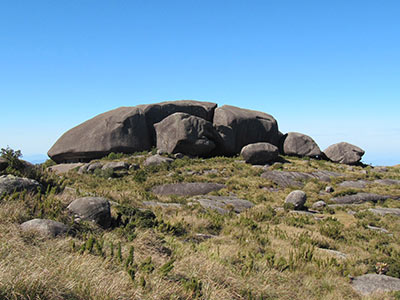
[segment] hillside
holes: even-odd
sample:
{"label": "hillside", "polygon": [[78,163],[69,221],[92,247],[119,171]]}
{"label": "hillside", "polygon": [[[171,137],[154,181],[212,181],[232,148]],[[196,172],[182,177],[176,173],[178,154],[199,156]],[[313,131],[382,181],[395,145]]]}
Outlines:
{"label": "hillside", "polygon": [[[183,157],[159,164],[145,166],[146,159],[156,153],[141,152],[130,155],[113,154],[85,165],[58,165],[51,171],[44,166],[28,175],[42,184],[40,192],[24,191],[3,195],[0,204],[0,299],[361,299],[362,295],[351,287],[358,275],[379,273],[400,279],[399,217],[392,214],[381,215],[370,208],[400,208],[399,167],[348,166],[322,160],[284,156],[280,162],[264,166],[253,166],[244,162],[240,156],[231,158],[217,157],[206,159]],[[183,183],[217,183],[224,187],[199,198],[212,200],[225,199],[241,199],[255,205],[247,210],[226,202],[216,210],[204,208],[193,196],[168,195],[157,192],[156,185]],[[67,207],[75,199],[87,197],[105,197],[111,204],[111,219],[108,225],[102,227],[69,213]],[[67,224],[67,232],[53,238],[31,230],[22,230],[20,224],[35,218],[50,219]],[[270,175],[291,171],[310,173],[325,171],[334,172],[329,182],[313,177],[301,178],[289,187]],[[287,195],[295,189],[306,192],[307,199],[303,210],[293,211],[293,206],[284,203]],[[368,197],[354,204],[331,204],[351,201],[340,197],[354,195],[360,192],[388,196],[381,198]],[[400,292],[368,295],[364,299],[399,299]],[[328,205],[315,211],[312,204],[324,200]],[[26,175],[8,168],[4,172]],[[101,167],[110,162],[115,162],[107,168]],[[230,196],[221,198],[211,196]]]}

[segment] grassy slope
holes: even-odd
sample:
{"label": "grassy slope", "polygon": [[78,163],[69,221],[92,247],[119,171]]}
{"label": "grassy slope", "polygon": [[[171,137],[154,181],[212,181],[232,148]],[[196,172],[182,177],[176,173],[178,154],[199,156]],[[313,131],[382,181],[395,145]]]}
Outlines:
{"label": "grassy slope", "polygon": [[[33,196],[22,193],[9,196],[0,203],[0,299],[7,299],[361,299],[350,287],[350,277],[374,271],[376,262],[388,262],[389,268],[388,275],[400,277],[400,248],[397,241],[400,233],[400,219],[392,216],[378,217],[362,211],[373,206],[400,207],[400,203],[393,201],[327,210],[320,214],[321,220],[295,214],[282,210],[275,212],[274,207],[282,207],[285,196],[293,189],[287,188],[274,193],[267,190],[275,184],[260,177],[262,170],[243,163],[237,158],[177,159],[172,165],[132,170],[124,177],[109,179],[105,173],[79,175],[74,170],[61,178],[50,174],[44,177],[58,183],[61,188],[48,189],[45,194]],[[141,201],[148,200],[183,203],[182,209],[155,209],[158,221],[150,224],[141,219],[131,219],[133,225],[103,231],[88,222],[74,227],[74,234],[54,239],[45,239],[33,233],[22,233],[17,225],[34,217],[49,218],[72,224],[72,220],[65,212],[65,207],[75,198],[88,195],[103,196],[127,207],[141,207]],[[239,215],[221,216],[212,212],[205,212],[195,205],[188,205],[188,198],[172,196],[157,197],[149,191],[154,185],[181,181],[190,182],[198,181],[224,183],[228,187],[214,194],[225,195],[233,194],[257,204],[254,208]],[[317,160],[308,160],[286,157],[291,163],[272,166],[276,169],[310,172],[321,169],[345,173],[348,179],[400,178],[400,167],[391,167],[387,173],[374,172],[372,168],[350,167]],[[332,196],[318,194],[328,184],[310,180],[303,189],[308,195],[307,206],[319,200],[328,200]],[[383,194],[400,195],[399,187],[374,185],[363,190]],[[386,228],[393,235],[383,234],[367,229],[366,224]],[[127,156],[120,159],[133,163],[143,164],[144,156]],[[345,261],[321,248],[340,251],[348,255]],[[396,294],[377,295],[370,299],[398,299]],[[337,189],[336,194],[354,193],[354,189]],[[198,233],[208,234],[215,237],[202,240]],[[344,178],[334,180],[329,184],[335,186]],[[114,205],[113,214],[115,218],[119,207]],[[347,214],[348,209],[355,211],[355,215]],[[133,248],[133,256],[128,255]],[[118,252],[121,245],[121,258]]]}

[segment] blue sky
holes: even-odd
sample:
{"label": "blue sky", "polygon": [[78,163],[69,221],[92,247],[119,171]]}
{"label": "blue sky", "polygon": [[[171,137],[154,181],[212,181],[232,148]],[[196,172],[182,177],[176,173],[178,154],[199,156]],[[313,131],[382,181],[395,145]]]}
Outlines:
{"label": "blue sky", "polygon": [[365,163],[391,165],[400,163],[400,20],[400,1],[300,1],[296,0],[264,1],[173,0],[165,1],[140,0],[122,1],[81,0],[55,1],[2,1],[0,3],[0,146],[21,149],[26,158],[45,153],[63,132],[95,115],[117,107],[181,99],[196,99],[260,110],[271,114],[277,119],[281,132],[296,131],[311,135],[323,149],[333,143],[345,141],[355,144],[366,150]]}

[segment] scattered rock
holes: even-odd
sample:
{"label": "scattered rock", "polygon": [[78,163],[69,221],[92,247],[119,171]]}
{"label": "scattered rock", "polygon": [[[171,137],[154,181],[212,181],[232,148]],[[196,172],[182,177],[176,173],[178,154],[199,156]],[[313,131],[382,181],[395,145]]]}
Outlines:
{"label": "scattered rock", "polygon": [[369,225],[367,225],[367,228],[371,230],[380,232],[385,233],[389,233],[389,231],[383,228],[373,226]]}
{"label": "scattered rock", "polygon": [[1,157],[0,158],[0,172],[4,170],[8,167],[9,163],[8,162],[5,158]]}
{"label": "scattered rock", "polygon": [[376,292],[383,292],[400,291],[400,279],[398,278],[388,276],[384,275],[372,274],[365,274],[367,275],[358,276],[352,280],[352,287],[358,292],[363,295],[368,295],[372,294]]}
{"label": "scattered rock", "polygon": [[175,153],[174,156],[175,159],[180,159],[184,158],[184,154],[180,153]]}
{"label": "scattered rock", "polygon": [[221,139],[218,133],[211,122],[207,121],[204,119],[184,113],[174,113],[155,125],[157,144],[157,148],[168,153],[181,153],[193,156],[204,156],[209,154],[216,147],[216,143],[220,143]]}
{"label": "scattered rock", "polygon": [[393,215],[400,216],[400,209],[398,208],[371,208],[368,210],[377,215],[379,215],[384,216],[388,214]]}
{"label": "scattered rock", "polygon": [[330,201],[336,204],[359,204],[364,203],[369,201],[372,202],[384,201],[390,198],[396,198],[396,197],[381,195],[369,193],[357,193],[357,194],[341,196],[342,197],[337,197],[330,199]]}
{"label": "scattered rock", "polygon": [[140,166],[137,164],[132,164],[129,166],[129,170],[136,170],[140,169]]}
{"label": "scattered rock", "polygon": [[327,204],[323,201],[321,200],[316,202],[312,205],[312,209],[319,210],[321,210],[325,208]]}
{"label": "scattered rock", "polygon": [[249,144],[241,149],[241,154],[247,163],[255,165],[261,164],[265,164],[269,162],[274,161],[279,157],[279,151],[277,147],[269,143],[260,142],[260,143]]}
{"label": "scattered rock", "polygon": [[306,201],[307,198],[306,193],[300,190],[297,190],[293,191],[287,196],[285,200],[285,204],[289,204],[293,205],[295,211],[296,210],[302,210],[304,209],[304,205]]}
{"label": "scattered rock", "polygon": [[310,137],[306,135],[300,133],[294,132],[289,132],[282,138],[284,139],[283,146],[283,153],[286,155],[291,155],[303,157],[305,156],[310,157],[320,157],[322,153],[319,147],[314,140]]}
{"label": "scattered rock", "polygon": [[4,175],[0,176],[0,197],[5,194],[7,195],[16,192],[21,192],[25,190],[28,192],[37,192],[38,190],[41,186],[37,181],[31,179],[18,177],[11,175]]}
{"label": "scattered rock", "polygon": [[345,181],[337,185],[340,187],[345,188],[365,188],[370,182],[366,180],[358,180],[356,181]]}
{"label": "scattered rock", "polygon": [[365,151],[358,147],[354,145],[345,142],[341,142],[330,146],[326,149],[324,151],[325,155],[332,161],[336,163],[349,164],[349,165],[358,163],[361,159],[365,152]]}
{"label": "scattered rock", "polygon": [[245,200],[232,196],[208,196],[199,198],[192,199],[197,202],[204,208],[214,210],[222,214],[227,214],[230,212],[240,213],[247,209],[249,209],[255,205],[249,201]]}
{"label": "scattered rock", "polygon": [[400,180],[388,179],[376,179],[378,180],[374,180],[374,184],[375,183],[383,185],[400,185]]}
{"label": "scattered rock", "polygon": [[119,162],[112,162],[106,163],[103,167],[102,165],[102,170],[110,170],[110,169],[115,172],[115,171],[128,170],[129,168],[129,164],[125,162],[121,161]]}
{"label": "scattered rock", "polygon": [[60,164],[48,167],[47,170],[53,172],[58,175],[64,174],[70,171],[71,170],[81,167],[85,164],[82,163],[67,163],[63,164]]}
{"label": "scattered rock", "polygon": [[45,219],[32,219],[32,220],[25,222],[21,224],[21,229],[24,231],[36,231],[45,236],[52,237],[63,234],[67,232],[68,228],[65,224],[51,220]]}
{"label": "scattered rock", "polygon": [[328,193],[333,193],[334,192],[334,188],[332,186],[328,186],[325,188],[325,192]]}
{"label": "scattered rock", "polygon": [[108,228],[111,223],[110,204],[108,199],[100,197],[82,197],[84,198],[79,198],[74,201],[66,208],[79,218],[83,220],[89,220],[95,222],[104,228]]}
{"label": "scattered rock", "polygon": [[376,166],[372,168],[374,169],[373,170],[377,172],[381,172],[384,173],[389,171],[388,167],[382,166]]}
{"label": "scattered rock", "polygon": [[92,173],[97,169],[99,169],[103,168],[103,167],[102,163],[98,162],[93,163],[89,164],[86,171]]}
{"label": "scattered rock", "polygon": [[160,165],[164,163],[170,163],[174,161],[173,159],[165,157],[158,155],[154,155],[147,158],[144,163],[144,166],[147,166]]}
{"label": "scattered rock", "polygon": [[167,184],[153,187],[152,192],[158,195],[173,195],[188,196],[203,195],[213,191],[218,191],[226,186],[222,184],[212,183],[195,182],[193,183],[183,183]]}
{"label": "scattered rock", "polygon": [[264,113],[227,105],[225,105],[215,110],[213,122],[222,139],[222,144],[217,146],[216,154],[230,156],[239,153],[243,147],[249,144],[261,142],[266,142],[274,145],[278,145],[281,136],[278,130],[277,122],[271,115]]}
{"label": "scattered rock", "polygon": [[91,160],[103,157],[113,152],[133,153],[139,151],[149,150],[152,144],[149,135],[145,116],[141,108],[134,107],[122,107],[103,113],[69,130],[60,137],[48,152],[48,154],[56,163],[71,162],[87,162]]}
{"label": "scattered rock", "polygon": [[303,181],[314,179],[316,179],[320,181],[329,182],[332,177],[339,177],[344,175],[334,172],[326,171],[318,171],[310,173],[300,172],[276,171],[268,171],[261,174],[262,178],[268,179],[274,182],[278,185],[282,187],[300,187],[304,185]]}
{"label": "scattered rock", "polygon": [[178,203],[168,203],[153,201],[143,201],[143,205],[149,207],[154,207],[171,208],[178,208],[182,207],[182,205]]}

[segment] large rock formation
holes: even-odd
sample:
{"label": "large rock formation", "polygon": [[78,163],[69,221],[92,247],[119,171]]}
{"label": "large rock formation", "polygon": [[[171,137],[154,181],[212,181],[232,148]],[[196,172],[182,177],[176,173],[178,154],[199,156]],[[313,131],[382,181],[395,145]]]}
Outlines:
{"label": "large rock formation", "polygon": [[214,112],[217,106],[216,103],[207,102],[190,100],[180,100],[176,101],[170,101],[153,104],[143,105],[137,105],[138,108],[142,109],[146,119],[149,134],[153,145],[155,145],[156,141],[156,135],[155,130],[153,125],[160,122],[167,117],[173,114],[178,112],[185,113],[204,119],[210,122],[214,121],[213,120]]}
{"label": "large rock formation", "polygon": [[214,115],[214,124],[221,136],[223,141],[217,150],[217,154],[228,155],[234,155],[240,152],[243,147],[249,144],[261,142],[267,142],[277,146],[278,144],[280,136],[278,129],[277,121],[272,116],[265,113],[236,107],[227,105],[221,107],[216,109]]}
{"label": "large rock formation", "polygon": [[120,107],[97,116],[75,127],[63,134],[48,152],[49,156],[58,163],[67,162],[89,161],[96,158],[100,158],[107,155],[112,152],[132,153],[138,151],[149,150],[151,147],[151,141],[149,136],[145,117],[141,109],[134,107]]}
{"label": "large rock formation", "polygon": [[328,147],[328,148],[324,150],[325,155],[332,161],[336,163],[349,164],[354,164],[358,163],[361,159],[365,152],[365,151],[358,147],[354,145],[345,142],[341,142],[336,144],[335,144]]}
{"label": "large rock formation", "polygon": [[304,156],[313,157],[318,157],[322,155],[320,148],[312,138],[306,135],[300,133],[294,132],[289,132],[284,136],[283,149],[283,153],[286,155]]}
{"label": "large rock formation", "polygon": [[218,132],[214,128],[212,123],[202,118],[184,113],[174,113],[158,123],[154,125],[156,131],[157,143],[157,148],[168,153],[180,153],[195,156],[204,156],[209,154],[216,146],[220,139]]}

